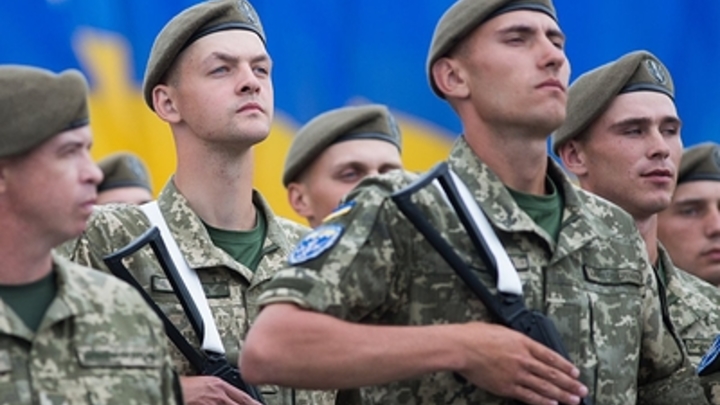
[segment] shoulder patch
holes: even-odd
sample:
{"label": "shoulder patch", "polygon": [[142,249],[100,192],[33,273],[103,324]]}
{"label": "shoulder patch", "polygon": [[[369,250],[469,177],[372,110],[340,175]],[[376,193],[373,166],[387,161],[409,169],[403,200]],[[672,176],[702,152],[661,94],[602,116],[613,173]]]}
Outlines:
{"label": "shoulder patch", "polygon": [[342,216],[346,214],[351,211],[356,204],[355,200],[351,200],[341,205],[336,208],[328,215],[323,219],[322,223],[328,222],[334,219]]}
{"label": "shoulder patch", "polygon": [[318,257],[337,243],[344,230],[344,226],[337,224],[328,224],[319,226],[304,237],[300,241],[288,257],[288,263],[291,265],[297,265],[308,261]]}
{"label": "shoulder patch", "polygon": [[715,340],[712,345],[708,351],[703,357],[700,362],[697,368],[698,375],[703,376],[711,374],[717,372],[720,367],[720,360],[717,358],[720,354],[720,335]]}

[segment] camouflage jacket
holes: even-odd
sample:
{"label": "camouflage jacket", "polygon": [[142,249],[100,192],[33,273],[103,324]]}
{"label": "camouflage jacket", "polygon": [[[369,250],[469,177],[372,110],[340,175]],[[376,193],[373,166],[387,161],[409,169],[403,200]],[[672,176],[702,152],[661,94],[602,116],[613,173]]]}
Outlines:
{"label": "camouflage jacket", "polygon": [[708,351],[716,336],[720,335],[720,289],[689,273],[674,266],[667,252],[663,247],[659,245],[658,252],[658,260],[661,261],[666,275],[666,284],[667,303],[672,321],[686,347],[690,361],[693,367],[697,367],[703,355]]}
{"label": "camouflage jacket", "polygon": [[[546,313],[554,322],[596,405],[665,404],[706,404],[697,376],[693,374],[676,333],[662,314],[657,282],[633,220],[619,208],[573,186],[555,163],[549,160],[548,173],[563,194],[565,204],[560,232],[557,243],[518,207],[500,179],[474,154],[462,136],[456,143],[448,161],[489,218],[522,279],[526,306]],[[491,321],[484,306],[398,209],[388,195],[410,183],[416,176],[397,171],[366,180],[347,197],[351,208],[308,234],[288,257],[295,266],[279,272],[259,299],[261,305],[277,302],[291,302],[350,321],[372,324],[417,325],[466,322],[473,320]],[[415,379],[362,389],[365,403],[422,404],[514,404],[455,378],[451,372],[441,372]],[[493,291],[495,285],[458,220],[436,188],[431,186],[414,194],[413,199],[422,212],[463,259],[476,269],[475,274]]]}
{"label": "camouflage jacket", "polygon": [[116,404],[120,405],[181,404],[181,394],[177,391],[177,378],[173,370],[161,322],[134,289],[112,277],[67,261],[62,257],[53,256],[54,269],[57,273],[58,290],[37,331],[31,331],[13,311],[0,300],[0,405],[43,404],[49,405],[74,404]]}
{"label": "camouflage jacket", "polygon": [[[253,192],[253,201],[267,220],[267,234],[262,253],[263,257],[255,272],[238,263],[224,251],[214,245],[201,220],[192,210],[171,179],[159,195],[158,204],[171,232],[190,267],[196,270],[201,281],[229,360],[236,365],[243,341],[251,323],[258,311],[256,301],[262,288],[282,266],[287,254],[294,244],[308,229],[300,224],[275,216],[266,202],[259,193]],[[62,245],[61,252],[73,260],[91,267],[108,271],[102,260],[103,256],[110,254],[127,245],[150,227],[148,219],[137,206],[123,205],[97,206],[86,231],[79,239]],[[132,257],[128,267],[133,275],[194,347],[199,347],[199,342],[172,289],[170,284],[149,248],[145,248]],[[292,405],[327,404],[334,403],[329,393],[296,391],[270,386],[261,388],[265,399],[269,405]],[[171,344],[173,361],[180,375],[195,375],[194,370],[178,350]]]}

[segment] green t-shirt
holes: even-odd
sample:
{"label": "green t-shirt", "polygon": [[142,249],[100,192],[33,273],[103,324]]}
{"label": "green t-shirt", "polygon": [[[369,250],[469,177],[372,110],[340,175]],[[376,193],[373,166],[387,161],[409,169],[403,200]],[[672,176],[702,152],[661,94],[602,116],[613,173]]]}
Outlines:
{"label": "green t-shirt", "polygon": [[555,242],[559,234],[564,204],[562,197],[551,179],[547,176],[546,181],[546,188],[550,193],[543,195],[536,195],[523,193],[509,188],[507,188],[513,198],[518,205],[535,223],[549,234]]}
{"label": "green t-shirt", "polygon": [[254,272],[259,264],[262,257],[262,251],[267,229],[267,222],[265,217],[257,209],[256,225],[254,229],[247,231],[233,231],[215,228],[205,224],[205,226],[214,245],[222,249],[237,261],[249,269]]}
{"label": "green t-shirt", "polygon": [[16,313],[29,329],[36,331],[40,324],[47,310],[57,293],[56,272],[52,271],[50,274],[39,280],[28,284],[16,285],[0,285],[0,298]]}

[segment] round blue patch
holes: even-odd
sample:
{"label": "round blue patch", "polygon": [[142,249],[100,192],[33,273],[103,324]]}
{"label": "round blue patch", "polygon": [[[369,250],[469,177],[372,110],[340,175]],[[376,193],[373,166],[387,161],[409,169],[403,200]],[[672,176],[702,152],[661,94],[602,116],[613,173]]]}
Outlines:
{"label": "round blue patch", "polygon": [[344,230],[344,226],[337,224],[322,225],[315,229],[304,237],[296,246],[289,256],[287,261],[291,265],[297,265],[308,261],[318,257],[333,246],[340,238]]}

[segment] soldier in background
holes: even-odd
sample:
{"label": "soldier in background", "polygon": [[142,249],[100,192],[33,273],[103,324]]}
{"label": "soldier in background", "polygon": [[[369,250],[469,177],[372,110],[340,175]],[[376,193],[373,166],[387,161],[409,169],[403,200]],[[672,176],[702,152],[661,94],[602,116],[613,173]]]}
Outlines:
{"label": "soldier in background", "polygon": [[139,157],[131,153],[125,152],[108,155],[97,163],[103,173],[103,180],[98,186],[97,204],[120,203],[141,204],[152,201],[153,197],[149,174],[146,166]]}
{"label": "soldier in background", "polygon": [[79,72],[70,70],[59,74],[28,66],[0,65],[0,230],[0,366],[3,370],[0,385],[0,401],[1,405],[89,403],[181,404],[182,400],[167,348],[161,322],[134,289],[111,276],[80,266],[52,253],[54,247],[82,233],[95,203],[97,184],[102,180],[102,173],[92,160],[89,151],[93,138],[88,123],[87,82]]}
{"label": "soldier in background", "polygon": [[[362,387],[364,403],[422,404],[430,403],[507,404],[512,399],[528,404],[578,404],[585,395],[596,404],[703,404],[707,401],[671,325],[665,320],[657,282],[632,218],[613,204],[574,187],[560,167],[548,156],[547,139],[565,120],[570,68],[564,50],[565,38],[550,0],[459,0],[440,19],[430,47],[427,70],[433,90],[456,111],[463,125],[463,134],[456,142],[447,162],[480,206],[517,271],[526,306],[547,315],[555,324],[567,348],[571,361],[519,331],[494,323],[486,308],[391,200],[390,196],[416,178],[399,170],[365,180],[345,198],[356,205],[308,234],[288,257],[291,267],[278,273],[258,299],[263,308],[247,338],[242,360],[248,381],[317,388]],[[495,291],[493,272],[487,269],[454,212],[432,184],[412,195],[415,205],[482,282]]]}
{"label": "soldier in background", "polygon": [[658,236],[678,266],[716,286],[720,286],[720,145],[709,142],[688,148],[683,154],[678,177],[678,184],[669,207],[660,213],[658,219]]}
{"label": "soldier in background", "polygon": [[[157,201],[161,216],[190,268],[196,271],[213,318],[204,324],[216,323],[220,342],[230,362],[236,363],[246,333],[257,311],[256,300],[264,286],[281,266],[293,245],[308,228],[275,215],[261,194],[253,189],[254,146],[268,138],[274,111],[274,95],[271,77],[272,61],[267,51],[265,34],[258,16],[250,3],[244,0],[204,1],[184,10],[169,21],[155,39],[144,75],[143,92],[146,103],[171,128],[177,155],[176,172],[161,191]],[[86,232],[77,240],[64,245],[63,252],[73,260],[107,271],[102,258],[124,247],[150,228],[151,224],[140,207],[128,205],[106,205],[97,207]],[[132,258],[128,270],[196,348],[201,345],[171,285],[154,256],[145,249]],[[255,404],[248,395],[220,378],[198,375],[181,353],[173,347],[173,360],[179,374],[186,404]],[[265,400],[269,405],[326,404],[333,401],[332,394],[303,392],[268,386],[260,388]]]}
{"label": "soldier in background", "polygon": [[382,174],[391,170],[402,168],[401,154],[401,134],[394,118],[386,106],[380,105],[364,105],[362,106],[344,107],[326,112],[314,118],[300,129],[294,138],[285,161],[283,176],[283,183],[287,189],[289,203],[297,213],[307,219],[311,227],[315,228],[337,207],[342,198],[364,178],[370,175]]}
{"label": "soldier in background", "polygon": [[553,147],[567,169],[577,177],[581,187],[615,203],[632,215],[645,242],[650,260],[666,293],[671,320],[686,346],[692,366],[697,367],[703,355],[709,350],[715,337],[720,334],[720,291],[673,264],[674,258],[658,241],[658,213],[669,206],[675,187],[682,152],[681,121],[676,111],[672,77],[662,62],[649,52],[639,51],[627,54],[613,62],[586,73],[578,78],[570,88],[568,100],[568,118],[553,136]]}

